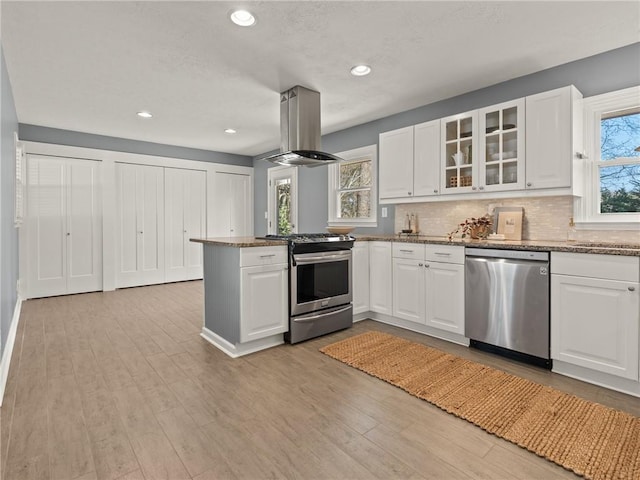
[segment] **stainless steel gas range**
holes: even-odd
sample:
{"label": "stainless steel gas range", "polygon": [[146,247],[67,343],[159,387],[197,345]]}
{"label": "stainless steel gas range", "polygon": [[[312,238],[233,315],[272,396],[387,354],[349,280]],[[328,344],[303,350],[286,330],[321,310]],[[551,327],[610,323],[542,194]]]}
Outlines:
{"label": "stainless steel gas range", "polygon": [[353,319],[352,298],[352,249],[355,238],[349,235],[321,234],[296,234],[284,236],[269,235],[264,238],[287,240],[289,248],[289,311],[290,315],[289,330],[285,335],[285,341],[293,344],[312,338],[339,330],[351,327]]}

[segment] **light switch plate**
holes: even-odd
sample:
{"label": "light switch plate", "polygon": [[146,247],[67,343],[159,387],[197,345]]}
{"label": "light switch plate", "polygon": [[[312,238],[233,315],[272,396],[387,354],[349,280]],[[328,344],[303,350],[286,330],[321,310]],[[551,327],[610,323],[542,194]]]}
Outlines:
{"label": "light switch plate", "polygon": [[382,207],[381,212],[382,219],[383,218],[387,218],[388,214],[387,209],[387,207]]}

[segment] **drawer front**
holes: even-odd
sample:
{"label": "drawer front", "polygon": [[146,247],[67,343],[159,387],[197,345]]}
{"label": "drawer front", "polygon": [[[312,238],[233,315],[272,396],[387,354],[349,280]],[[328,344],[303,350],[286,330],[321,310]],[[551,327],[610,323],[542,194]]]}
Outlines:
{"label": "drawer front", "polygon": [[426,245],[426,260],[436,262],[460,264],[464,264],[465,256],[464,247],[460,246],[438,245]]}
{"label": "drawer front", "polygon": [[393,242],[392,249],[392,256],[395,258],[402,258],[411,259],[424,260],[425,256],[425,245],[421,244],[411,243],[397,242]]}
{"label": "drawer front", "polygon": [[288,263],[287,252],[287,246],[278,246],[276,247],[258,247],[242,248],[240,252],[240,267],[251,266],[270,265]]}
{"label": "drawer front", "polygon": [[556,274],[567,275],[633,282],[640,282],[640,257],[594,254],[571,253],[559,252],[551,252],[551,273]]}

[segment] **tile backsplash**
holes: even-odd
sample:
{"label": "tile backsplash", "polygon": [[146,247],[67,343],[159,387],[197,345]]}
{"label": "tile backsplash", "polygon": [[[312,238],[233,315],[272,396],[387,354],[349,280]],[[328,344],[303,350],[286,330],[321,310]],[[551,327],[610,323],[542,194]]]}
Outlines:
{"label": "tile backsplash", "polygon": [[[396,205],[395,216],[395,233],[404,228],[405,215],[412,213],[418,215],[418,227],[421,234],[431,236],[445,236],[466,218],[481,216],[488,212],[492,214],[494,208],[500,206],[516,206],[524,208],[523,232],[522,236],[523,240],[546,240],[563,241],[567,239],[567,234],[569,219],[573,214],[573,196],[555,196],[531,198],[480,200],[402,204]],[[623,242],[640,243],[640,235],[639,231],[599,230],[578,230],[576,234],[576,240],[583,241]]]}

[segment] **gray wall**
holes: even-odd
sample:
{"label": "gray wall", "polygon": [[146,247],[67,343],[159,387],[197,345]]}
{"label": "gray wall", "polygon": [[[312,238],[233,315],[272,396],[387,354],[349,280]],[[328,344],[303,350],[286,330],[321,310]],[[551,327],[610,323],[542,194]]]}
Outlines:
{"label": "gray wall", "polygon": [[[587,97],[640,84],[640,42],[631,45],[545,70],[391,116],[330,134],[322,137],[322,150],[333,153],[378,143],[378,135],[383,132],[514,99],[573,84]],[[328,208],[327,187],[327,166],[312,169],[301,167],[299,171],[299,231],[322,231],[326,225]],[[266,223],[263,212],[267,209],[267,169],[273,165],[261,160],[266,154],[254,157],[255,211],[254,229],[257,236],[266,233]],[[355,233],[393,233],[394,206],[389,205],[389,219],[380,219],[380,206],[378,206],[378,229],[358,229]]]}
{"label": "gray wall", "polygon": [[18,121],[10,82],[3,52],[0,47],[1,64],[0,83],[1,97],[0,156],[0,355],[4,351],[11,322],[17,299],[18,261],[18,231],[14,226],[15,159],[13,134],[18,131]]}
{"label": "gray wall", "polygon": [[247,156],[204,150],[154,143],[72,131],[26,124],[19,124],[19,136],[21,140],[106,150],[174,158],[244,166],[252,166],[252,158]]}

